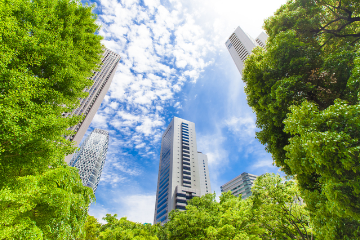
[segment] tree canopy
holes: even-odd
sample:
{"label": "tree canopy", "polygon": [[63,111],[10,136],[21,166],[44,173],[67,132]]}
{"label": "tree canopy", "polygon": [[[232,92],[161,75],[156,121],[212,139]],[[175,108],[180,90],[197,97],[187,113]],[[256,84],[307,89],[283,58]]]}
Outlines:
{"label": "tree canopy", "polygon": [[2,215],[0,217],[0,239],[69,239],[81,236],[90,201],[94,196],[90,189],[83,186],[76,169],[67,166],[64,161],[64,157],[75,150],[70,141],[65,140],[64,136],[71,134],[67,129],[77,123],[81,117],[62,118],[62,114],[73,110],[79,105],[79,98],[86,96],[84,88],[91,86],[92,82],[89,78],[101,63],[102,46],[100,42],[101,36],[95,34],[100,27],[95,23],[96,17],[92,12],[92,7],[84,6],[77,0],[0,0],[0,171],[0,207]]}
{"label": "tree canopy", "polygon": [[62,113],[68,112],[77,107],[80,97],[86,96],[84,88],[91,86],[92,82],[89,78],[100,62],[102,50],[100,42],[101,36],[95,34],[99,28],[95,23],[96,18],[91,7],[83,6],[79,1],[67,0],[2,0],[0,6],[0,29],[1,33],[0,44],[0,116],[0,152],[1,156],[0,175],[0,187],[8,181],[14,174],[22,176],[43,171],[50,166],[54,167],[62,163],[62,157],[74,150],[70,142],[65,140],[63,136],[69,134],[66,129],[79,121],[79,117],[61,118]]}
{"label": "tree canopy", "polygon": [[326,239],[359,238],[360,219],[359,158],[360,153],[359,134],[360,126],[359,110],[360,26],[360,1],[311,0],[293,0],[284,5],[271,17],[265,21],[264,28],[269,36],[265,50],[259,47],[255,48],[245,62],[243,78],[246,84],[245,90],[249,104],[257,115],[257,125],[261,130],[256,136],[272,155],[275,163],[287,174],[297,179],[302,196],[312,213],[312,220],[318,232]]}
{"label": "tree canopy", "polygon": [[256,179],[252,188],[253,195],[243,201],[240,197],[235,197],[229,192],[223,193],[220,197],[220,202],[215,201],[215,194],[206,194],[205,196],[193,198],[186,207],[186,211],[173,210],[169,216],[170,221],[165,224],[165,229],[166,237],[160,238],[161,239],[258,239],[311,239],[312,229],[309,222],[309,211],[306,210],[306,205],[301,203],[299,197],[300,193],[298,189],[295,181],[285,181],[279,175],[271,174],[266,174]]}
{"label": "tree canopy", "polygon": [[106,217],[102,218],[107,222],[104,224],[100,224],[97,219],[92,216],[88,216],[87,220],[85,224],[85,239],[88,240],[104,239],[109,240],[156,240],[158,239],[157,235],[161,227],[159,224],[155,225],[147,224],[136,223],[128,220],[125,216],[117,220],[117,214],[112,215],[110,214],[106,214]]}
{"label": "tree canopy", "polygon": [[189,201],[185,211],[175,210],[171,211],[169,215],[169,221],[163,225],[142,224],[129,221],[124,217],[117,220],[117,215],[108,214],[102,219],[106,221],[106,224],[100,224],[93,216],[88,216],[87,221],[85,224],[86,239],[112,239],[116,240],[135,239],[151,239],[170,240],[175,239],[180,240],[193,239],[207,239],[212,240],[235,239],[240,240],[251,239],[301,239],[305,240],[316,239],[309,221],[310,214],[305,205],[299,197],[300,193],[296,181],[286,181],[278,175],[272,174],[266,174],[257,178],[252,189],[253,195],[242,201],[241,196],[237,197],[233,196],[230,191],[222,194],[218,203],[215,199],[215,194],[207,194],[201,197],[195,197]]}

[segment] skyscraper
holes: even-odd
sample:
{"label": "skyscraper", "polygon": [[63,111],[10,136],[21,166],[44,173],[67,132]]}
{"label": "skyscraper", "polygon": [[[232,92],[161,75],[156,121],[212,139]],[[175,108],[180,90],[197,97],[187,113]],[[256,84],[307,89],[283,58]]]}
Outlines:
{"label": "skyscraper", "polygon": [[[116,71],[116,68],[120,60],[120,55],[108,49],[105,49],[102,60],[103,65],[101,67],[100,71],[94,73],[94,74],[91,78],[94,82],[91,88],[84,90],[89,93],[88,97],[80,101],[80,106],[71,113],[66,113],[62,116],[67,117],[73,115],[79,115],[84,114],[85,116],[84,120],[78,124],[70,128],[70,130],[74,130],[77,132],[75,134],[70,136],[66,136],[66,138],[72,141],[76,142],[75,146],[78,146],[86,132],[108,90],[110,86]],[[69,163],[73,155],[72,154],[65,157],[65,161]]]}
{"label": "skyscraper", "polygon": [[266,40],[268,36],[263,32],[254,40],[239,27],[237,27],[235,31],[234,31],[226,42],[225,44],[233,59],[240,73],[242,73],[243,68],[243,64],[248,55],[251,54],[252,49],[257,46],[261,46],[261,47],[265,48]]}
{"label": "skyscraper", "polygon": [[184,210],[188,200],[196,196],[200,196],[205,194],[211,192],[210,182],[206,155],[197,151],[195,124],[186,120],[174,117],[162,136],[162,142],[160,156],[159,171],[155,206],[154,223],[163,222],[168,221],[168,214],[171,210],[176,209]]}
{"label": "skyscraper", "polygon": [[198,152],[198,162],[199,170],[200,188],[201,192],[200,193],[201,196],[211,192],[211,186],[209,176],[208,164],[208,160],[207,155],[204,154],[200,152]]}
{"label": "skyscraper", "polygon": [[109,139],[109,134],[106,130],[96,129],[91,132],[91,133],[85,140],[81,146],[79,151],[74,154],[70,162],[70,166],[78,168],[80,177],[84,185],[92,188],[94,192],[96,191],[100,178],[105,161],[108,147]]}
{"label": "skyscraper", "polygon": [[232,195],[237,196],[242,195],[242,199],[245,199],[251,195],[251,188],[257,176],[255,175],[244,172],[238,176],[220,187],[221,188],[221,192],[226,192],[230,190],[231,190],[232,194]]}

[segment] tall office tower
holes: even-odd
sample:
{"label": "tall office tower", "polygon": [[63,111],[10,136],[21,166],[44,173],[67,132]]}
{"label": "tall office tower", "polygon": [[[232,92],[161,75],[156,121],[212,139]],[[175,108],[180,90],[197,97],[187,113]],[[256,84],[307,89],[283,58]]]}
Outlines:
{"label": "tall office tower", "polygon": [[180,118],[174,117],[162,136],[162,141],[160,157],[159,170],[155,208],[154,224],[160,222],[164,223],[168,221],[168,214],[171,210],[176,209],[184,210],[188,200],[196,196],[200,196],[211,191],[210,186],[210,182],[207,163],[207,159],[206,154],[198,153],[197,149],[195,128],[195,124]]}
{"label": "tall office tower", "polygon": [[204,154],[200,152],[198,152],[198,162],[199,170],[200,184],[200,188],[201,192],[200,195],[204,195],[208,193],[211,193],[211,186],[209,177],[208,172],[209,174],[208,165],[208,160],[207,155]]}
{"label": "tall office tower", "polygon": [[[110,86],[116,71],[116,68],[120,60],[120,55],[107,49],[105,49],[102,60],[103,65],[101,67],[100,71],[94,73],[94,74],[91,78],[94,82],[91,88],[84,90],[89,93],[88,97],[80,101],[80,106],[71,113],[66,113],[62,116],[67,117],[71,115],[79,115],[84,114],[85,116],[84,120],[70,129],[76,131],[75,135],[67,136],[65,137],[72,141],[76,142],[75,146],[79,145],[89,126],[108,90]],[[65,161],[69,163],[73,155],[72,154],[65,157]]]}
{"label": "tall office tower", "polygon": [[261,46],[261,47],[265,48],[266,40],[268,36],[263,32],[254,40],[248,35],[239,27],[236,28],[236,29],[229,38],[226,42],[225,44],[233,59],[240,73],[242,73],[243,68],[243,64],[248,55],[251,54],[252,49],[257,46]]}
{"label": "tall office tower", "polygon": [[101,175],[102,171],[105,161],[108,147],[109,139],[109,134],[106,130],[96,129],[91,132],[91,133],[85,140],[81,146],[79,151],[74,154],[70,162],[69,166],[75,167],[79,169],[79,174],[84,186],[87,186],[92,188],[95,194]]}
{"label": "tall office tower", "polygon": [[245,199],[251,195],[251,188],[254,182],[254,180],[258,177],[255,175],[244,172],[235,178],[220,187],[221,188],[221,192],[226,192],[230,190],[231,190],[232,194],[232,195],[237,196],[242,195],[242,199]]}

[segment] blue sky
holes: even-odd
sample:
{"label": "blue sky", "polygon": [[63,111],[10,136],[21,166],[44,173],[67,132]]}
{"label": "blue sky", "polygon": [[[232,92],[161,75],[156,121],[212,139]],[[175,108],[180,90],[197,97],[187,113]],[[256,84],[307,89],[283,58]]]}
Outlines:
{"label": "blue sky", "polygon": [[95,12],[98,16],[98,22],[102,27],[99,34],[104,36],[103,44],[108,48],[120,54],[121,60],[109,91],[87,132],[88,135],[95,127],[108,130],[110,134],[110,142],[106,161],[96,194],[97,202],[91,205],[89,213],[100,219],[107,213],[117,213],[119,217],[127,216],[129,220],[140,222],[153,222],[161,135],[174,116],[195,122],[196,128],[198,150],[208,155],[212,191],[220,195],[220,186],[243,172],[260,175],[266,172],[279,172],[272,164],[271,155],[265,152],[264,147],[255,138],[255,115],[248,106],[241,76],[225,46],[225,42],[238,25],[254,38],[260,34],[264,20],[273,14],[286,1],[282,0],[270,1],[266,0],[240,1],[222,0],[186,0],[180,1],[168,0],[164,1],[156,0],[105,0],[83,1],[96,4]]}

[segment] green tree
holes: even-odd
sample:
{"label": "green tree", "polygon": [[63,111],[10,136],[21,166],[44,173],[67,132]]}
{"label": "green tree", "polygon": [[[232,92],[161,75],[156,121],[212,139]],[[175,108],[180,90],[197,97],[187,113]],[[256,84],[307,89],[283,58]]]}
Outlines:
{"label": "green tree", "polygon": [[193,198],[186,207],[186,211],[171,211],[169,217],[170,221],[164,225],[164,230],[166,237],[159,238],[162,239],[240,239],[311,239],[312,235],[312,231],[309,221],[309,211],[307,211],[305,204],[301,204],[300,194],[296,181],[284,181],[279,175],[271,174],[267,174],[257,178],[252,189],[252,196],[244,200],[239,197],[235,197],[229,192],[223,193],[220,197],[220,202],[215,201],[215,194],[206,194],[205,196]]}
{"label": "green tree", "polygon": [[106,217],[103,218],[107,223],[101,226],[99,235],[99,239],[114,240],[157,240],[158,238],[156,235],[159,227],[158,225],[144,224],[132,222],[128,220],[124,217],[117,219],[117,215],[106,214]]}
{"label": "green tree", "polygon": [[79,105],[79,98],[86,96],[84,88],[91,86],[92,81],[88,79],[92,74],[93,70],[98,68],[101,59],[102,47],[100,43],[101,36],[94,34],[99,28],[95,23],[96,19],[91,7],[83,6],[79,1],[67,0],[1,0],[0,9],[0,114],[0,152],[1,156],[0,171],[0,189],[16,176],[24,176],[45,171],[50,167],[56,167],[62,164],[64,155],[74,151],[70,141],[66,141],[62,136],[70,134],[66,129],[79,121],[79,117],[61,118],[62,113],[71,111]]}
{"label": "green tree", "polygon": [[92,82],[89,78],[100,63],[102,48],[100,41],[102,37],[95,34],[99,28],[95,23],[96,17],[92,12],[92,7],[84,6],[77,0],[0,0],[0,170],[0,206],[1,210],[0,223],[0,239],[69,239],[81,237],[89,203],[94,196],[89,188],[83,186],[76,169],[66,166],[64,156],[76,150],[70,141],[65,140],[64,136],[72,133],[66,129],[78,122],[82,117],[63,118],[62,113],[71,111],[77,107],[81,98],[87,96],[83,89],[91,86]]}
{"label": "green tree", "polygon": [[259,226],[254,220],[254,216],[251,210],[252,206],[252,202],[248,200],[241,200],[241,197],[236,197],[231,194],[231,192],[221,194],[219,203],[215,199],[215,194],[207,194],[201,197],[196,197],[191,200],[187,206],[185,211],[174,210],[170,212],[169,217],[170,221],[165,224],[165,231],[167,235],[167,239],[251,239],[261,239],[259,236],[265,233],[265,229],[259,227]]}
{"label": "green tree", "polygon": [[250,199],[253,203],[252,211],[255,217],[254,221],[267,230],[267,232],[260,237],[263,239],[314,239],[312,228],[310,226],[310,214],[305,205],[300,197],[300,193],[296,181],[284,181],[279,175],[271,174],[265,174],[256,179],[252,188],[252,195]]}
{"label": "green tree", "polygon": [[359,59],[360,25],[360,1],[310,0],[293,0],[284,5],[271,17],[265,21],[264,27],[269,36],[266,49],[256,48],[245,62],[243,78],[246,83],[245,90],[249,104],[257,114],[257,125],[261,130],[256,136],[272,155],[276,165],[289,175],[297,179],[302,196],[311,211],[317,236],[326,239],[359,238],[360,216],[359,206],[360,199],[358,166],[359,158],[359,121],[350,120],[347,116],[359,119],[356,110],[359,103],[359,73],[360,63]]}
{"label": "green tree", "polygon": [[84,225],[87,215],[87,210],[90,203],[90,197],[94,197],[92,189],[83,186],[77,169],[66,167],[61,167],[48,170],[43,174],[23,176],[15,179],[11,184],[1,189],[0,194],[0,239],[74,239],[82,236]]}
{"label": "green tree", "polygon": [[[359,163],[360,147],[359,135],[360,133],[360,105],[349,105],[345,102],[340,100],[336,100],[334,105],[330,106],[323,111],[319,111],[317,105],[313,103],[304,101],[301,106],[291,106],[291,112],[285,122],[285,131],[295,135],[289,139],[290,144],[285,147],[288,159],[287,162],[297,173],[296,177],[303,185],[303,195],[306,200],[311,203],[308,208],[314,213],[314,223],[325,239],[330,239],[332,233],[337,238],[342,235],[351,236],[353,239],[360,238],[359,222],[360,208],[359,200],[360,190],[360,167]],[[312,183],[311,178],[314,173],[319,176],[317,184],[321,186],[311,186]],[[341,230],[343,233],[335,233],[345,222],[347,227]],[[325,221],[323,212],[334,213],[328,214]],[[318,203],[322,203],[321,207],[315,207]],[[311,191],[314,189],[320,189],[320,191]]]}
{"label": "green tree", "polygon": [[99,236],[101,224],[99,223],[95,217],[88,215],[85,224],[85,239],[88,240],[97,240]]}

